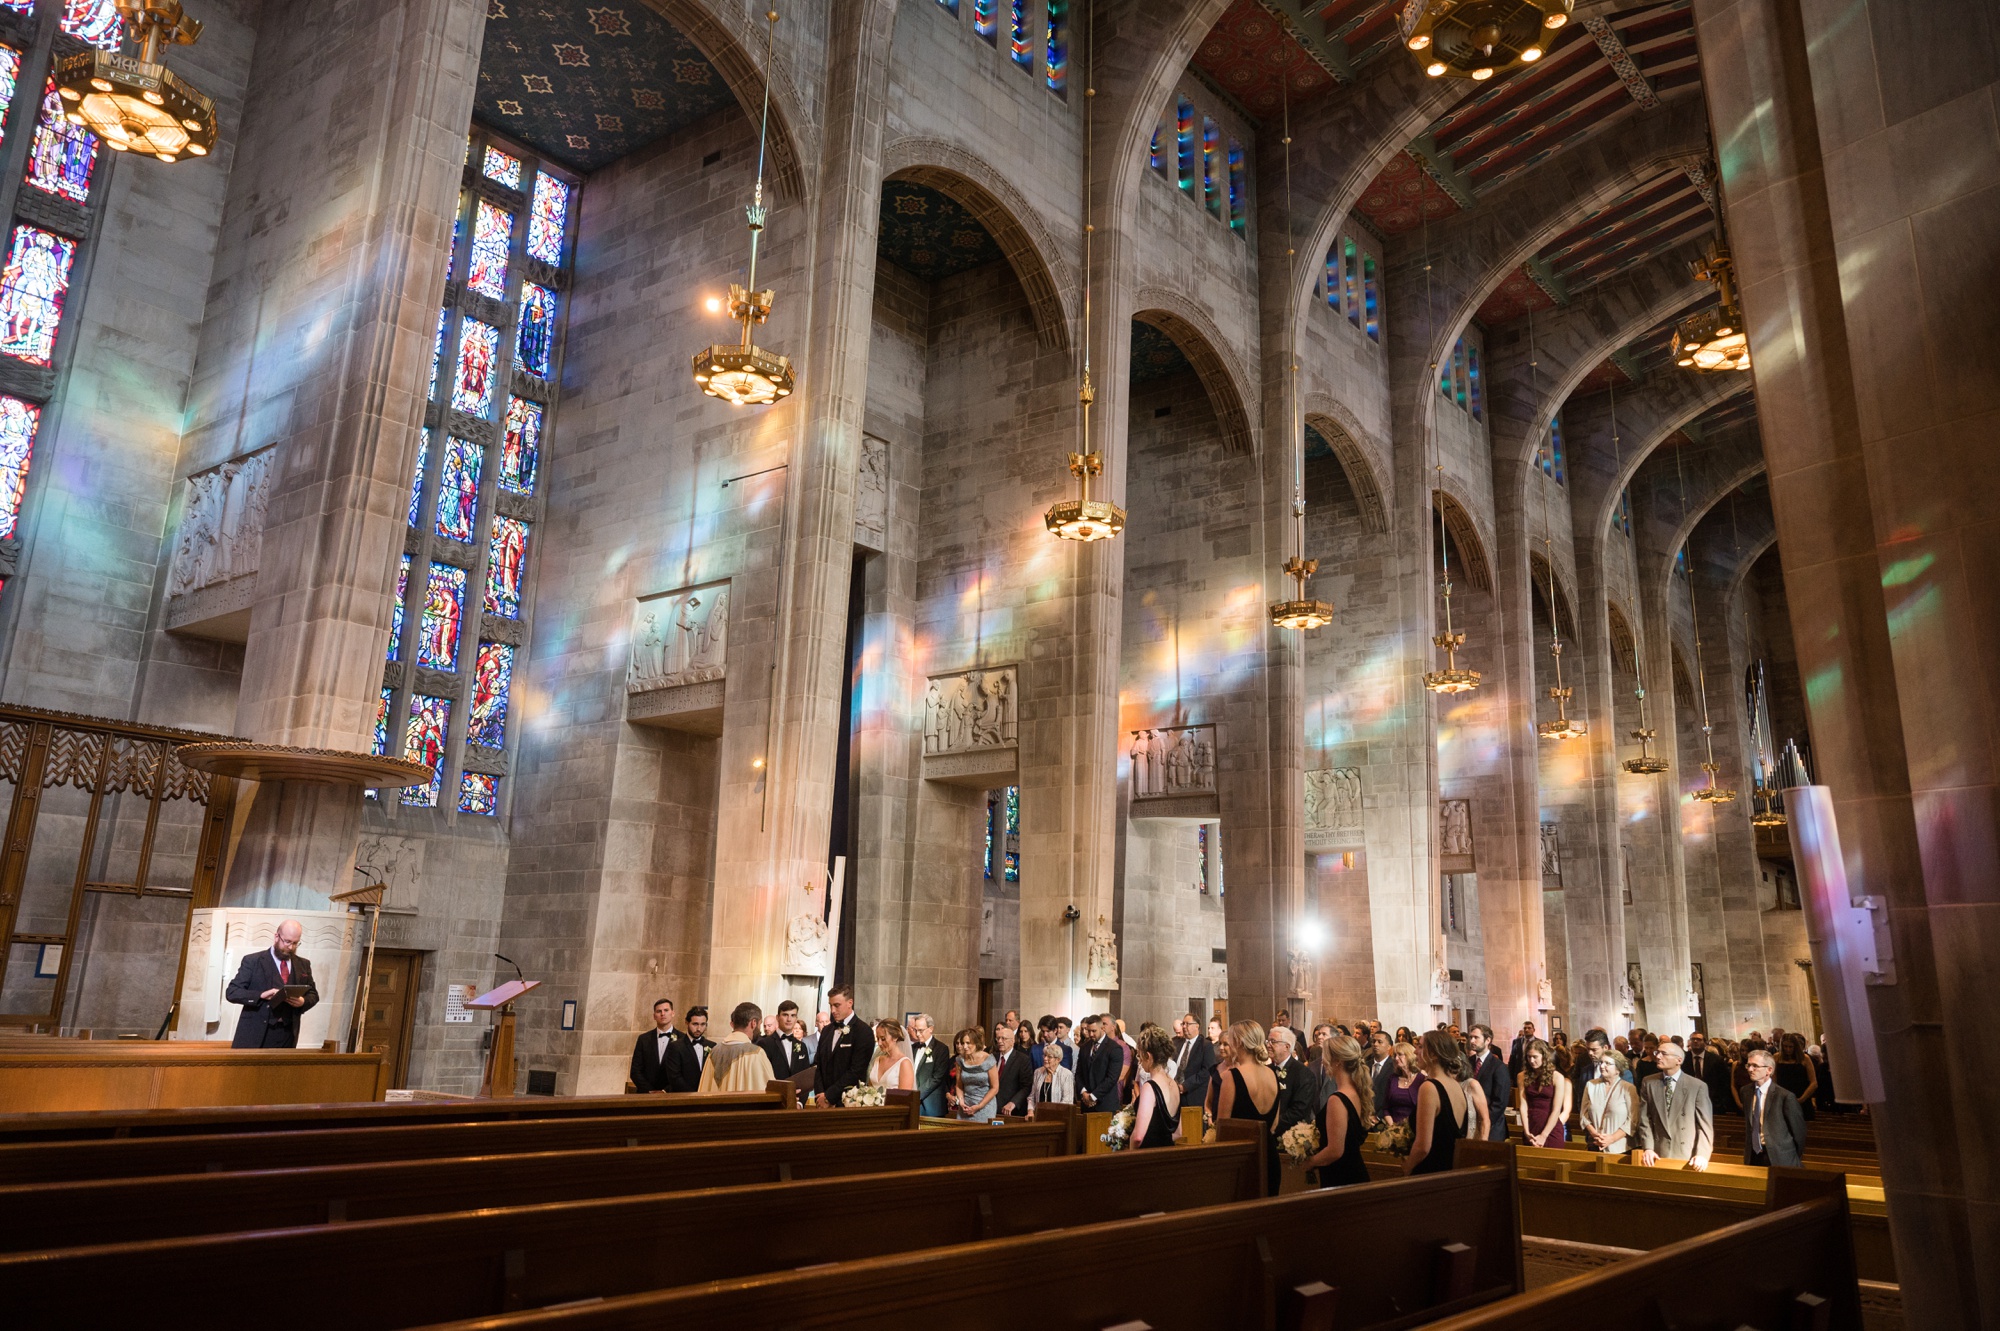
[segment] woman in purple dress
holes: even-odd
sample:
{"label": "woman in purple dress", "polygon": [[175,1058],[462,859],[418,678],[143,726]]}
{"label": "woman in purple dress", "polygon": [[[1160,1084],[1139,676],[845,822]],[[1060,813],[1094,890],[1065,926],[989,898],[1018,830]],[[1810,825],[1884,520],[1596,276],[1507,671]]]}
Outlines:
{"label": "woman in purple dress", "polygon": [[1528,1144],[1537,1147],[1561,1147],[1567,1142],[1565,1125],[1569,1112],[1572,1089],[1568,1079],[1557,1075],[1553,1050],[1545,1041],[1537,1039],[1530,1042],[1524,1056],[1524,1069],[1516,1090],[1516,1107]]}
{"label": "woman in purple dress", "polygon": [[1409,1124],[1416,1108],[1418,1094],[1424,1078],[1418,1068],[1416,1048],[1408,1042],[1398,1042],[1392,1047],[1391,1071],[1384,1084],[1383,1104],[1378,1108],[1381,1116],[1399,1124]]}

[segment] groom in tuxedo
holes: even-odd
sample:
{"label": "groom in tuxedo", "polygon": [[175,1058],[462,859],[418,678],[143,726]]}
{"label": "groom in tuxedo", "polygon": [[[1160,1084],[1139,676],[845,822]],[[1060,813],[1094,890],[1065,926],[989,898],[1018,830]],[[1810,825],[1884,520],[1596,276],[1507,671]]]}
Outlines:
{"label": "groom in tuxedo", "polygon": [[837,985],[829,992],[828,1002],[831,1021],[821,1032],[819,1046],[814,1062],[817,1090],[829,1104],[840,1105],[843,1092],[864,1080],[875,1049],[875,1042],[869,1026],[855,1015],[852,989],[846,985]]}

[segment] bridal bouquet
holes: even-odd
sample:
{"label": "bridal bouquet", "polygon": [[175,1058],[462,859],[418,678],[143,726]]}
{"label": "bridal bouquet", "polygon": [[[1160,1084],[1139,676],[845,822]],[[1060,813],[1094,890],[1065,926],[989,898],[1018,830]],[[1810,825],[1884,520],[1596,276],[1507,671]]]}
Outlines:
{"label": "bridal bouquet", "polygon": [[1279,1139],[1279,1146],[1286,1162],[1291,1165],[1301,1166],[1320,1150],[1321,1143],[1317,1125],[1310,1121],[1302,1121],[1286,1131]]}
{"label": "bridal bouquet", "polygon": [[886,1087],[867,1083],[861,1083],[847,1089],[842,1096],[842,1107],[880,1107],[886,1105]]}
{"label": "bridal bouquet", "polygon": [[1410,1126],[1385,1119],[1377,1119],[1370,1127],[1366,1144],[1369,1149],[1398,1157],[1407,1157],[1413,1145],[1413,1134]]}
{"label": "bridal bouquet", "polygon": [[1129,1106],[1113,1114],[1107,1131],[1099,1138],[1113,1153],[1128,1148],[1135,1123],[1135,1111]]}

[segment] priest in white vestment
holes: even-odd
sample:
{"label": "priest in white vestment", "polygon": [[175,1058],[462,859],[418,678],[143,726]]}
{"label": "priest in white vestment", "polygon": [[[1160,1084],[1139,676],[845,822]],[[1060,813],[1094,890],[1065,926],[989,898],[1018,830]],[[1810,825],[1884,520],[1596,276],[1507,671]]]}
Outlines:
{"label": "priest in white vestment", "polygon": [[775,1075],[766,1052],[754,1042],[760,1028],[763,1014],[755,1003],[743,1002],[731,1012],[731,1030],[705,1059],[697,1093],[732,1093],[764,1090]]}

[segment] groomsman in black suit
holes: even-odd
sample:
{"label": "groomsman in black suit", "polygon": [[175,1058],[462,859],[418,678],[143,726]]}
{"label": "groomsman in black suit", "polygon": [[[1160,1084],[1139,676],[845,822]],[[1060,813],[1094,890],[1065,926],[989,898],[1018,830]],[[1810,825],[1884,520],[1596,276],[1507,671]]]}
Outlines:
{"label": "groomsman in black suit", "polygon": [[699,1082],[699,1068],[689,1039],[673,1026],[674,1005],[671,1000],[662,998],[653,1007],[655,1028],[637,1037],[628,1075],[637,1092],[694,1092]]}
{"label": "groomsman in black suit", "polygon": [[838,1105],[844,1092],[864,1080],[875,1049],[875,1042],[869,1026],[855,1015],[851,986],[838,985],[828,995],[829,1024],[821,1030],[819,1047],[815,1058],[816,1088],[821,1096],[831,1104]]}
{"label": "groomsman in black suit", "polygon": [[951,1049],[935,1037],[933,1020],[928,1014],[918,1013],[910,1020],[908,1028],[915,1089],[919,1095],[921,1115],[932,1117],[944,1117],[946,1113],[946,1090],[952,1055]]}
{"label": "groomsman in black suit", "polygon": [[1078,1046],[1076,1091],[1078,1103],[1091,1112],[1114,1112],[1120,1108],[1120,1079],[1123,1069],[1123,1056],[1119,1042],[1104,1034],[1104,1020],[1094,1015],[1084,1019],[1082,1026],[1085,1038]]}
{"label": "groomsman in black suit", "polygon": [[811,1059],[801,1032],[797,1004],[790,999],[781,1003],[777,1011],[777,1031],[758,1039],[756,1043],[764,1050],[777,1078],[790,1079],[811,1066]]}
{"label": "groomsman in black suit", "polygon": [[686,1024],[690,1045],[696,1065],[696,1081],[698,1085],[701,1069],[705,1066],[708,1056],[716,1046],[716,1042],[705,1037],[709,1017],[708,1008],[703,1005],[696,1005],[689,1008],[686,1015]]}

